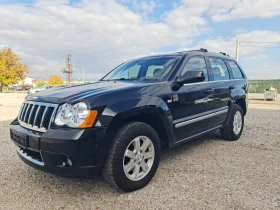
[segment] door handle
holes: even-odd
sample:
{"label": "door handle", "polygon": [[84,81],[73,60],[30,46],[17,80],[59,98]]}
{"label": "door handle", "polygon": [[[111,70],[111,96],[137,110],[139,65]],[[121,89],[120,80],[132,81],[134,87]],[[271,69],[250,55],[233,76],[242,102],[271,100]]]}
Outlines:
{"label": "door handle", "polygon": [[202,92],[206,94],[209,93],[213,93],[214,91],[214,89],[206,89]]}
{"label": "door handle", "polygon": [[229,90],[232,90],[236,88],[233,84],[232,86],[229,86]]}

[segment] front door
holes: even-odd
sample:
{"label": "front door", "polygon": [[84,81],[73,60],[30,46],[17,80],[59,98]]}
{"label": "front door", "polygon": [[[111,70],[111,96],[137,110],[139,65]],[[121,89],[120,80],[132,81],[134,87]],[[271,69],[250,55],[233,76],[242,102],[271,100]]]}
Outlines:
{"label": "front door", "polygon": [[188,84],[186,84],[177,91],[173,91],[173,107],[171,110],[173,118],[174,130],[176,137],[176,142],[184,141],[190,139],[195,136],[212,128],[214,120],[215,115],[214,110],[214,102],[213,95],[214,91],[212,82],[208,82],[209,78],[207,68],[206,61],[204,56],[195,56],[190,58],[180,74],[180,76],[184,76],[187,71],[204,71],[205,80],[203,82]]}

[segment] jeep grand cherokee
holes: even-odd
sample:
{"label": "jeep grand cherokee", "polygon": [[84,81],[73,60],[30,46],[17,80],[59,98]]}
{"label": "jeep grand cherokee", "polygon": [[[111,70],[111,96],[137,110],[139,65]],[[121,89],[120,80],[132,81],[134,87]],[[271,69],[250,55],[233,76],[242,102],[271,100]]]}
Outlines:
{"label": "jeep grand cherokee", "polygon": [[11,138],[16,146],[19,157],[27,164],[41,170],[61,175],[79,175],[102,171],[105,180],[124,191],[134,191],[147,185],[154,175],[158,166],[162,149],[170,149],[181,144],[197,138],[215,130],[219,129],[223,138],[231,141],[239,139],[242,132],[247,106],[248,81],[244,72],[239,64],[232,58],[223,53],[211,53],[204,49],[199,50],[145,57],[126,62],[118,66],[99,81],[91,84],[87,84],[57,88],[56,90],[48,90],[29,95],[23,103],[17,118],[10,125]]}

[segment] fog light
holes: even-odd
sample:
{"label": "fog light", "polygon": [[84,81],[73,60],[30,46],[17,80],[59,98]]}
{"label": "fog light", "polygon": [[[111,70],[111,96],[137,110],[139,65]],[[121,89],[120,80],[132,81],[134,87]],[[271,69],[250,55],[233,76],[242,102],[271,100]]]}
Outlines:
{"label": "fog light", "polygon": [[71,160],[67,157],[64,158],[66,158],[65,162],[64,160],[61,165],[58,166],[60,167],[71,167],[72,165],[72,164]]}

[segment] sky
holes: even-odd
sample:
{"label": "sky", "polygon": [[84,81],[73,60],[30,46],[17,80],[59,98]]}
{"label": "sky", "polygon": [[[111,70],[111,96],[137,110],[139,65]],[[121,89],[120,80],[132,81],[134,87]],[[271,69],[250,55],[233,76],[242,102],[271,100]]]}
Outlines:
{"label": "sky", "polygon": [[[72,54],[73,80],[82,80],[82,70],[84,66],[85,80],[91,81],[99,79],[116,66],[128,60],[144,56],[162,53],[204,48],[214,52],[224,52],[235,58],[236,40],[240,38],[240,53],[239,62],[250,79],[280,79],[280,7],[279,0],[178,0],[51,0],[0,0],[0,48],[9,47],[29,66],[28,76],[45,79],[54,74],[63,77],[61,69],[65,67],[65,55]],[[246,43],[248,42],[261,42],[259,43]]]}

